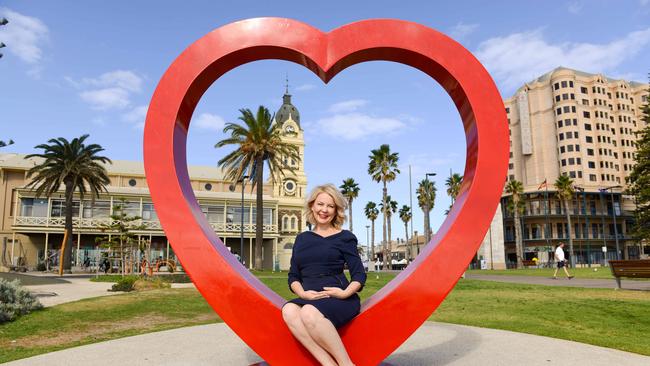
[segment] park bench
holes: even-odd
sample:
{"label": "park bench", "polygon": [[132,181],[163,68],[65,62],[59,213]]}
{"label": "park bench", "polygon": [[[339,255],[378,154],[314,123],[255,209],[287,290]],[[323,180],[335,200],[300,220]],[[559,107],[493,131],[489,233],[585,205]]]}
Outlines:
{"label": "park bench", "polygon": [[616,280],[618,290],[621,288],[621,277],[634,278],[650,278],[650,260],[610,260],[609,264],[612,274]]}
{"label": "park bench", "polygon": [[525,267],[530,267],[537,266],[537,261],[529,260],[522,260],[522,265]]}

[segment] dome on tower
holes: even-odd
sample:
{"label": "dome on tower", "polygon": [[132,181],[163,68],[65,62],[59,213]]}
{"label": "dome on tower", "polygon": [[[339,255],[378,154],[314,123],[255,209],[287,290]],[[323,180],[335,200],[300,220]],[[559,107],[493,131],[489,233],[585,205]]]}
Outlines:
{"label": "dome on tower", "polygon": [[300,116],[299,112],[295,106],[291,102],[291,96],[287,89],[283,97],[283,103],[277,112],[275,116],[276,122],[282,124],[290,118],[294,121],[300,126]]}

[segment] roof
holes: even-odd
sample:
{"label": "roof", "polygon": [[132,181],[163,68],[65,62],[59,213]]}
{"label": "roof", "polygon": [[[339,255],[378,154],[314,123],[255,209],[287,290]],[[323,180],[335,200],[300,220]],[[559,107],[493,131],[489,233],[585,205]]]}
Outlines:
{"label": "roof", "polygon": [[295,106],[291,102],[291,95],[286,92],[283,96],[283,104],[277,112],[275,116],[276,122],[282,124],[290,118],[294,121],[300,126],[300,116],[299,112]]}
{"label": "roof", "polygon": [[[118,174],[127,175],[144,176],[144,162],[120,160],[112,160],[112,164],[106,164],[104,165],[108,173],[113,175]],[[26,159],[27,154],[5,153],[0,153],[0,168],[29,169],[43,159],[35,158]],[[217,167],[203,166],[188,166],[188,171],[189,175],[192,179],[221,180],[224,176],[223,170]]]}

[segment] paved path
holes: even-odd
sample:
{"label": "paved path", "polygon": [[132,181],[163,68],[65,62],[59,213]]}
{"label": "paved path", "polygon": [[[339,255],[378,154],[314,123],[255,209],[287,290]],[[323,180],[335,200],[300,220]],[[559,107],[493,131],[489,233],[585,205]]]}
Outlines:
{"label": "paved path", "polygon": [[[650,357],[558,339],[504,331],[440,323],[427,322],[385,361],[392,365],[451,365],[455,366],[476,365],[491,366],[504,365],[559,366],[563,365],[624,366],[650,365]],[[212,324],[147,334],[73,348],[8,363],[5,366],[86,366],[101,363],[124,366],[134,365],[143,366],[153,365],[170,366],[190,365],[195,366],[249,365],[262,360],[249,348],[224,324]],[[367,342],[372,342],[370,335]]]}
{"label": "paved path", "polygon": [[[560,277],[556,280],[549,277],[533,276],[489,275],[491,274],[476,274],[466,274],[466,279],[494,281],[499,282],[518,283],[542,285],[593,288],[607,288],[616,289],[616,281],[613,279],[598,279],[574,278],[570,280],[565,277]],[[650,281],[642,281],[626,280],[624,279],[621,281],[623,289],[630,290],[639,290],[650,291]]]}
{"label": "paved path", "polygon": [[113,295],[123,293],[121,292],[113,292],[107,291],[112,287],[113,283],[98,282],[91,282],[92,275],[84,274],[77,275],[73,274],[62,277],[53,274],[33,273],[27,274],[5,273],[0,273],[0,278],[4,278],[10,280],[19,279],[26,289],[36,296],[43,305],[47,307],[88,298]]}

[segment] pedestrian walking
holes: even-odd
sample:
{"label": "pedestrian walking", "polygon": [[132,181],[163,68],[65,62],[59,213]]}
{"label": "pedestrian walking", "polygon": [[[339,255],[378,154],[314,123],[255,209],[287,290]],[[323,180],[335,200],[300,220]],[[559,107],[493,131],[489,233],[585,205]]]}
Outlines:
{"label": "pedestrian walking", "polygon": [[572,279],[574,276],[570,275],[566,267],[566,263],[565,256],[563,249],[563,248],[565,244],[562,242],[560,242],[556,249],[554,254],[557,265],[557,266],[554,272],[553,279],[557,279],[557,272],[561,267],[564,271],[568,279]]}

